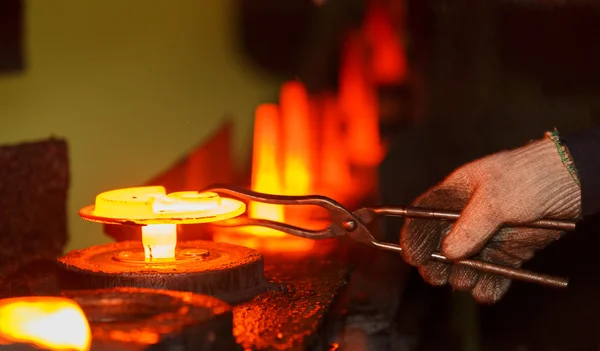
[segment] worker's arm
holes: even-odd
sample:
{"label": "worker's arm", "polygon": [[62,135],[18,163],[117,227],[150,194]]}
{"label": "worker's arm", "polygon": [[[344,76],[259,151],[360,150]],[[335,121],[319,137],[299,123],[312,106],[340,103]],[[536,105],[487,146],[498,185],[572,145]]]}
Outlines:
{"label": "worker's arm", "polygon": [[582,215],[587,216],[600,213],[600,126],[581,131],[564,137],[564,140],[574,161],[581,184],[582,210]]}

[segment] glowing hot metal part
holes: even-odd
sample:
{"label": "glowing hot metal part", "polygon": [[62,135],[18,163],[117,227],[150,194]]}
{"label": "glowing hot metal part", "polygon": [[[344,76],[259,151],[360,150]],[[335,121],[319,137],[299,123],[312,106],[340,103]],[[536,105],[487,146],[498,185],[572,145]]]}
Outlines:
{"label": "glowing hot metal part", "polygon": [[91,339],[91,331],[85,315],[79,306],[73,301],[65,298],[36,296],[32,297],[11,298],[0,300],[0,343],[21,343],[32,344],[42,348],[48,348],[54,350],[69,350],[86,351],[90,349]]}
{"label": "glowing hot metal part", "polygon": [[142,227],[142,244],[144,248],[144,254],[147,261],[171,259],[175,258],[175,252],[177,240],[177,228],[175,224],[157,224],[155,225],[150,225]]}
{"label": "glowing hot metal part", "polygon": [[161,186],[140,187],[119,189],[102,193],[97,196],[95,205],[86,206],[78,212],[84,219],[96,222],[111,224],[149,225],[154,224],[191,224],[211,222],[235,217],[245,212],[245,204],[235,199],[223,198],[214,193],[200,193],[193,191],[179,192],[167,194],[165,188]]}
{"label": "glowing hot metal part", "polygon": [[193,191],[179,192],[167,194],[165,188],[161,186],[147,186],[113,190],[99,194],[96,198],[95,205],[91,205],[81,209],[79,213],[82,218],[91,221],[110,224],[142,225],[142,240],[144,248],[146,261],[174,260],[175,256],[175,250],[177,239],[177,224],[191,224],[218,221],[235,217],[245,212],[246,207],[244,203],[235,199],[221,198],[218,194],[209,192],[203,193]]}

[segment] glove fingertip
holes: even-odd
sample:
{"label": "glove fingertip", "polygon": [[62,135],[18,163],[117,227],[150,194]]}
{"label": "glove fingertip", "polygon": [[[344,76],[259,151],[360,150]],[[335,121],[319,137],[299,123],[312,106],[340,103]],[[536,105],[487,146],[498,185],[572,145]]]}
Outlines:
{"label": "glove fingertip", "polygon": [[423,277],[424,281],[434,286],[442,286],[447,284],[449,279],[450,274],[451,266],[447,264],[439,262],[431,262],[422,266],[418,269],[421,276]]}
{"label": "glove fingertip", "polygon": [[472,295],[477,302],[481,304],[490,305],[495,303],[502,299],[507,292],[511,284],[511,280],[503,277],[487,275],[483,275],[472,291]]}
{"label": "glove fingertip", "polygon": [[459,219],[448,235],[443,238],[441,245],[441,253],[451,260],[459,260],[470,256],[481,250],[488,240],[497,230],[500,224],[491,218],[486,218],[480,219],[473,216],[465,216]]}
{"label": "glove fingertip", "polygon": [[439,229],[435,228],[435,224],[430,221],[412,219],[414,220],[407,220],[401,232],[400,239],[400,245],[402,248],[402,257],[407,263],[413,266],[421,266],[427,263],[430,259],[430,255],[435,251],[440,236],[436,234]]}
{"label": "glove fingertip", "polygon": [[455,289],[461,291],[471,291],[476,285],[478,281],[479,277],[479,273],[471,267],[457,265],[453,265],[451,271],[449,281],[451,286]]}

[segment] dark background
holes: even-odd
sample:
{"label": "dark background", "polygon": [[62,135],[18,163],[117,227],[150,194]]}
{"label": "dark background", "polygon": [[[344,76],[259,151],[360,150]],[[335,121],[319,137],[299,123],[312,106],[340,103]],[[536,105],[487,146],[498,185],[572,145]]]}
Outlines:
{"label": "dark background", "polygon": [[[421,107],[406,110],[404,118],[415,122],[393,132],[389,154],[380,169],[381,204],[407,204],[458,166],[481,156],[507,148],[519,146],[532,139],[541,138],[544,131],[556,128],[563,134],[600,123],[600,7],[592,2],[445,0],[412,1],[408,2],[408,27],[411,78],[404,85],[411,91],[412,107],[424,102]],[[449,288],[434,288],[424,285],[415,270],[408,280],[389,283],[401,285],[403,290],[395,325],[396,333],[416,336],[419,350],[457,349],[514,350],[595,350],[600,342],[599,266],[595,252],[600,240],[598,219],[587,219],[576,231],[538,255],[526,267],[533,270],[571,277],[571,287],[565,292],[516,282],[504,300],[492,307],[477,306],[467,295],[452,294]],[[291,76],[299,76],[314,91],[335,89],[338,51],[345,31],[360,23],[363,6],[361,1],[328,1],[319,8],[308,1],[247,1],[241,1],[241,30],[247,54],[264,67]],[[401,222],[389,222],[385,226],[388,240],[397,240]]]}

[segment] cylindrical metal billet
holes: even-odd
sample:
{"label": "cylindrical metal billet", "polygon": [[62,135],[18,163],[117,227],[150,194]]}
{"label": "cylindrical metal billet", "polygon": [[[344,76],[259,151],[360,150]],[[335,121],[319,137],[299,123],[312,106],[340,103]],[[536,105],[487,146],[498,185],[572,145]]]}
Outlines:
{"label": "cylindrical metal billet", "polygon": [[72,251],[57,260],[62,269],[61,280],[62,288],[75,289],[97,289],[119,287],[149,288],[193,292],[217,297],[229,303],[237,303],[251,298],[268,287],[268,282],[264,276],[263,256],[257,251],[240,246],[209,241],[178,242],[175,260],[170,262],[146,262],[144,257],[142,243],[125,241],[90,247],[82,250]]}

